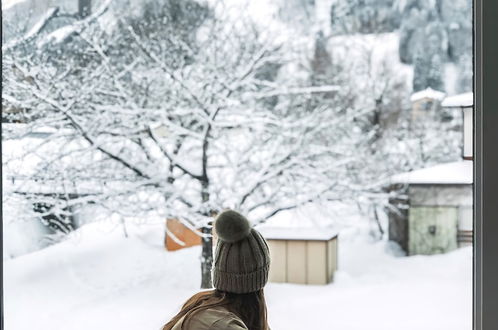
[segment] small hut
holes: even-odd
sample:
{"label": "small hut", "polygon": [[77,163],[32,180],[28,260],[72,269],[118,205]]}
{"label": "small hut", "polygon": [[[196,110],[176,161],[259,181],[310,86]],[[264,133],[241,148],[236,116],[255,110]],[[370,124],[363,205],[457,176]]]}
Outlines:
{"label": "small hut", "polygon": [[434,114],[437,110],[445,96],[445,93],[435,90],[430,87],[426,89],[412,94],[410,98],[412,105],[411,116],[412,120],[416,120],[419,118]]}
{"label": "small hut", "polygon": [[337,232],[330,230],[315,228],[293,228],[261,227],[260,231],[267,241],[269,246],[272,263],[270,267],[269,281],[273,282],[288,283],[323,285],[332,282],[334,273],[337,269],[338,236]]}

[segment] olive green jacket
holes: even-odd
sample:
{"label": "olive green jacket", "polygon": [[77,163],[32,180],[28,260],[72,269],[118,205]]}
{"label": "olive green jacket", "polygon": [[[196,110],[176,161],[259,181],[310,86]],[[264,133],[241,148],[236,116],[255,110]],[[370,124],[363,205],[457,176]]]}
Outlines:
{"label": "olive green jacket", "polygon": [[248,330],[248,329],[239,317],[222,307],[214,307],[216,308],[211,308],[194,313],[189,320],[187,329],[187,327],[182,328],[182,324],[185,318],[181,318],[171,330]]}

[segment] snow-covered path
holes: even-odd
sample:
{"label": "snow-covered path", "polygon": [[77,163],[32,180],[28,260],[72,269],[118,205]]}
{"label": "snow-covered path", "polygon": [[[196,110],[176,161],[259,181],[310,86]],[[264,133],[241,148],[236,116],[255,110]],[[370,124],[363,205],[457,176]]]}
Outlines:
{"label": "snow-covered path", "polygon": [[[131,238],[125,239],[120,230],[110,231],[98,224],[84,226],[70,239],[62,243],[28,255],[4,261],[5,315],[6,330],[54,329],[113,329],[128,330],[157,329],[176,312],[184,300],[197,291],[200,280],[199,259],[200,249],[196,247],[171,253],[165,252],[161,245],[162,236],[161,227],[142,226],[134,231]],[[274,330],[312,329],[447,330],[470,330],[472,318],[472,249],[466,248],[444,255],[433,256],[395,257],[385,242],[369,243],[367,237],[355,228],[341,234],[339,245],[339,269],[334,284],[326,286],[306,286],[270,283],[266,289],[270,324]]]}

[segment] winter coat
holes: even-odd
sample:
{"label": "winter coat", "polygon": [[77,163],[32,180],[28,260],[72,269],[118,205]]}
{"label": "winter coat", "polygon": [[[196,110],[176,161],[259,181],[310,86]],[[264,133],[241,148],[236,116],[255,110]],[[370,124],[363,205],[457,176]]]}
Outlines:
{"label": "winter coat", "polygon": [[[183,330],[249,330],[239,317],[234,314],[223,307],[214,307],[194,313],[190,318],[188,324],[188,329],[186,326]],[[181,326],[184,320],[183,316],[175,325],[171,330],[181,330]]]}

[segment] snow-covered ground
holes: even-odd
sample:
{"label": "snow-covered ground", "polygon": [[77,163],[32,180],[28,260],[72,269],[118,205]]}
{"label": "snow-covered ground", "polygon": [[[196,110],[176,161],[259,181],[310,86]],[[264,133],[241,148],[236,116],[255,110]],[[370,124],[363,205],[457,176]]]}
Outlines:
{"label": "snow-covered ground", "polygon": [[[200,283],[199,246],[170,253],[163,250],[163,229],[161,225],[129,226],[130,237],[126,239],[116,223],[94,223],[83,226],[66,241],[20,257],[4,260],[5,329],[13,330],[52,329],[108,329],[133,330],[158,329],[173,315],[190,295],[197,291]],[[464,248],[445,255],[402,257],[389,242],[372,242],[362,227],[356,226],[342,231],[339,238],[339,270],[334,283],[326,286],[308,286],[270,283],[266,288],[270,324],[273,330],[313,329],[446,330],[470,330],[472,318],[472,249]]]}

